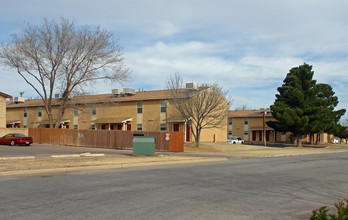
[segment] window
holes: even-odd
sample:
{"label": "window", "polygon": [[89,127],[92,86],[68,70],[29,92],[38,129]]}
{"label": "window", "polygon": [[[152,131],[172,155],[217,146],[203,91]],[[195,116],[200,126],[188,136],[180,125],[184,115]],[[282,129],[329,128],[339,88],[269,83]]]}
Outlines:
{"label": "window", "polygon": [[244,131],[244,135],[248,135],[248,131]]}
{"label": "window", "polygon": [[92,107],[92,113],[91,111],[92,115],[96,115],[96,104],[93,104]]}
{"label": "window", "polygon": [[25,128],[27,128],[27,125],[22,126]]}
{"label": "window", "polygon": [[92,124],[91,128],[92,130],[96,130],[96,125],[94,124]]}
{"label": "window", "polygon": [[75,130],[78,129],[78,125],[74,125],[74,128]]}
{"label": "window", "polygon": [[232,135],[232,131],[228,131],[228,135],[232,136],[230,135]]}
{"label": "window", "polygon": [[76,104],[74,107],[74,116],[78,116],[78,106]]}
{"label": "window", "polygon": [[137,113],[141,114],[143,111],[142,112],[143,108],[142,110],[143,105],[142,102],[137,102]]}
{"label": "window", "polygon": [[162,131],[166,131],[166,124],[160,124],[160,130]]}
{"label": "window", "polygon": [[27,115],[27,108],[24,108],[24,116],[26,119]]}
{"label": "window", "polygon": [[248,118],[244,118],[244,125],[248,125]]}
{"label": "window", "polygon": [[165,113],[166,111],[166,101],[162,101],[160,102],[161,108],[161,113]]}
{"label": "window", "polygon": [[40,106],[38,109],[38,117],[42,117],[42,108]]}
{"label": "window", "polygon": [[232,125],[232,119],[234,119],[230,117],[228,120],[229,120],[229,125]]}
{"label": "window", "polygon": [[137,129],[138,131],[142,131],[142,124],[137,124]]}

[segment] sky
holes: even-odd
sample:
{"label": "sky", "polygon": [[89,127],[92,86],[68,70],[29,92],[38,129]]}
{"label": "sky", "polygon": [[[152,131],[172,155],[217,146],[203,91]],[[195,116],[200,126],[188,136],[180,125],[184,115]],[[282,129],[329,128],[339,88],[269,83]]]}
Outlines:
{"label": "sky", "polygon": [[[338,109],[343,108],[348,109],[348,98],[347,94],[348,76],[348,0],[281,0],[174,0],[100,0],[96,1],[86,0],[0,0],[0,41],[8,41],[12,34],[21,33],[25,24],[40,24],[44,18],[57,20],[62,17],[72,20],[78,25],[100,26],[118,38],[126,64],[132,71],[131,80],[122,84],[107,84],[103,82],[98,83],[89,91],[94,94],[105,94],[116,88],[131,88],[147,90],[166,89],[165,82],[173,73],[179,73],[186,82],[209,83],[217,82],[226,90],[233,100],[231,109],[244,105],[252,109],[268,107],[274,102],[277,88],[281,86],[286,75],[291,68],[301,65],[305,62],[313,66],[314,76],[318,83],[326,83],[331,85],[339,100]],[[35,91],[13,70],[0,66],[1,91],[13,96],[19,96],[19,92],[25,91],[24,97],[37,97]]]}

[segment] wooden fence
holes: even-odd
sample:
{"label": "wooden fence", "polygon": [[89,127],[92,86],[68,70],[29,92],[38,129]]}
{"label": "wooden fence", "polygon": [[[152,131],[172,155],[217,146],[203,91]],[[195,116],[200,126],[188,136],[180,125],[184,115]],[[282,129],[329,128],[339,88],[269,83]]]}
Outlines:
{"label": "wooden fence", "polygon": [[[34,143],[73,146],[94,147],[99,148],[122,149],[133,149],[133,135],[154,136],[155,138],[155,151],[178,152],[183,152],[184,138],[182,132],[156,132],[134,131],[101,130],[79,130],[65,129],[43,128],[29,128],[29,136],[33,138]],[[169,133],[169,141],[166,140],[166,133]]]}

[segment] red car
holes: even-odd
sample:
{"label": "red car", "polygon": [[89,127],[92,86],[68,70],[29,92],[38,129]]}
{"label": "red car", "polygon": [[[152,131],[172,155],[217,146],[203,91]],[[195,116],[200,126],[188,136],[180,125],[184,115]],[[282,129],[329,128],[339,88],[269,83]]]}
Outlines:
{"label": "red car", "polygon": [[33,142],[32,138],[30,137],[25,136],[24,134],[14,133],[10,133],[0,138],[0,144],[7,144],[13,146],[17,145],[18,144],[25,144],[26,146],[30,146]]}

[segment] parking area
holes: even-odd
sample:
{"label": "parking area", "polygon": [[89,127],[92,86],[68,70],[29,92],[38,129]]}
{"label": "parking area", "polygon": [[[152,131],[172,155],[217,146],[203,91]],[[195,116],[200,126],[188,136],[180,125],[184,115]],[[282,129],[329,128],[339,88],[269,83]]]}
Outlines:
{"label": "parking area", "polygon": [[65,146],[56,145],[42,144],[33,144],[29,146],[31,147],[25,146],[21,146],[15,145],[17,146],[0,145],[0,157],[26,157],[33,156],[37,158],[51,157],[53,155],[67,155],[84,154],[88,153],[95,154],[104,154],[107,156],[128,155],[132,155],[132,150],[118,150],[114,149],[92,148],[81,147]]}

